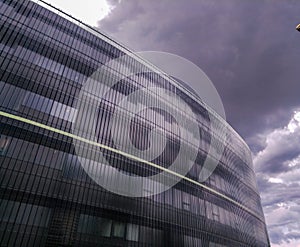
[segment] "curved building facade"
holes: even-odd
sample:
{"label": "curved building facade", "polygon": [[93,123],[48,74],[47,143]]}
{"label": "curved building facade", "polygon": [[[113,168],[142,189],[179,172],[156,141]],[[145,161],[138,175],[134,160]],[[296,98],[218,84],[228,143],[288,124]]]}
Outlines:
{"label": "curved building facade", "polygon": [[[269,241],[252,163],[250,150],[237,133],[224,120],[211,110],[190,90],[183,84],[164,74],[120,44],[101,33],[42,1],[0,0],[0,125],[0,246],[207,246],[211,247],[234,246],[269,246]],[[201,179],[207,159],[217,159],[217,165],[205,179]],[[212,121],[226,131],[226,139],[212,128]],[[176,102],[161,94],[166,89],[178,98]],[[210,148],[220,151],[221,157],[211,157]],[[140,93],[124,103],[123,99],[135,94]]]}

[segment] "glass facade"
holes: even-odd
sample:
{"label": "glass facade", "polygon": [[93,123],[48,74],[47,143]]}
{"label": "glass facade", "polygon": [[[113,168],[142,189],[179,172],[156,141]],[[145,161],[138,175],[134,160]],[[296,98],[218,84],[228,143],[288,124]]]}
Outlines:
{"label": "glass facade", "polygon": [[[182,84],[159,74],[149,64],[115,41],[41,1],[11,0],[0,0],[0,152],[0,246],[210,246],[270,246],[252,164],[251,154],[246,144],[224,120],[206,108],[198,97]],[[98,185],[87,173],[82,164],[83,160],[93,167],[97,167],[97,157],[91,156],[80,157],[74,146],[74,134],[72,128],[76,120],[77,109],[82,99],[78,95],[85,84],[100,66],[110,72],[95,79],[98,93],[107,90],[107,81],[114,80],[114,74],[125,74],[126,67],[145,67],[147,72],[125,77],[113,86],[101,100],[97,109],[96,137],[100,147],[96,147],[84,140],[78,139],[79,144],[87,150],[95,149],[96,154],[101,151],[113,169],[132,176],[148,176],[159,173],[160,167],[167,170],[176,158],[183,143],[197,151],[197,156],[188,173],[179,183],[164,192],[144,197],[128,197],[113,193]],[[152,161],[154,167],[115,151],[117,146],[124,144],[122,128],[116,129],[112,138],[110,120],[121,98],[143,88],[144,96],[131,105],[146,105],[149,98],[161,102],[159,91],[151,90],[154,88],[167,89],[182,99],[193,111],[200,135],[199,147],[191,146],[191,139],[195,138],[191,129],[184,138],[179,137],[179,130],[175,120],[166,112],[151,108],[143,111],[132,119],[128,135],[136,149],[147,150],[152,141],[148,134],[155,128],[159,128],[159,134],[165,136],[165,150]],[[207,157],[213,133],[210,127],[211,116],[220,124],[228,127],[226,144],[217,167],[206,182],[199,181],[199,174]],[[110,61],[125,55],[125,65],[117,70],[108,66]],[[182,108],[178,115],[183,119],[190,117]],[[142,189],[152,192],[156,187],[150,184]],[[130,109],[124,109],[124,118],[130,114]],[[87,114],[85,122],[92,121]],[[190,162],[187,153],[185,161]]]}

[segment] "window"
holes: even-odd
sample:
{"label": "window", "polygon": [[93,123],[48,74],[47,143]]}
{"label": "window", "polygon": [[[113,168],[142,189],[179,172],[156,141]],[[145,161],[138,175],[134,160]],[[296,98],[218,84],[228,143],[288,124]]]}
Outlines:
{"label": "window", "polygon": [[134,224],[128,223],[127,225],[126,240],[133,241],[138,241],[139,235],[139,226]]}
{"label": "window", "polygon": [[112,220],[106,219],[104,218],[87,215],[81,214],[80,217],[78,227],[78,232],[88,234],[94,235],[98,235],[104,237],[111,237]]}
{"label": "window", "polygon": [[6,84],[1,81],[0,84],[0,104],[2,108],[6,108],[14,110],[18,110],[19,107],[21,103],[25,93],[25,90],[22,89],[11,85],[10,84]]}
{"label": "window", "polygon": [[76,113],[76,109],[61,103],[55,101],[37,94],[31,92],[27,92],[22,104],[23,105],[25,106],[47,114],[49,114],[58,118],[63,119],[70,122],[74,121],[74,117]]}
{"label": "window", "polygon": [[[126,223],[118,221],[114,221],[110,219],[81,214],[80,217],[77,231],[80,233],[92,235],[100,237],[112,237],[125,239]],[[139,234],[139,230],[138,225],[131,224],[127,224],[127,226],[126,239],[132,241],[138,241]]]}
{"label": "window", "polygon": [[88,176],[82,167],[77,155],[73,155],[68,153],[69,154],[65,154],[65,159],[63,169],[63,176],[64,178],[77,180],[86,181]]}
{"label": "window", "polygon": [[36,60],[34,62],[35,64],[55,73],[61,75],[64,69],[64,65],[63,65],[48,58],[40,55],[38,54],[36,54]]}
{"label": "window", "polygon": [[214,188],[216,185],[216,181],[214,176],[216,175],[213,175],[215,174],[211,175],[209,179],[210,179],[210,183]]}
{"label": "window", "polygon": [[101,219],[100,228],[100,235],[104,237],[110,237],[111,233],[112,224],[112,220],[106,219]]}
{"label": "window", "polygon": [[141,242],[150,244],[152,241],[153,240],[152,235],[152,228],[143,226],[141,226],[140,231],[140,240]]}
{"label": "window", "polygon": [[187,192],[182,192],[182,208],[185,210],[190,211],[191,201],[190,203],[191,199],[190,194],[186,193]]}
{"label": "window", "polygon": [[220,221],[220,217],[219,208],[217,205],[213,204],[212,205],[212,212],[213,220],[214,220],[219,222]]}
{"label": "window", "polygon": [[224,245],[212,242],[210,242],[209,245],[209,247],[227,247]]}
{"label": "window", "polygon": [[206,212],[206,217],[209,219],[213,219],[212,212],[212,204],[210,202],[206,201],[205,200]]}
{"label": "window", "polygon": [[56,102],[54,102],[51,110],[50,115],[66,120],[72,122],[74,121],[74,117],[76,112],[76,109],[66,105]]}
{"label": "window", "polygon": [[182,207],[182,194],[181,196],[182,191],[175,189],[173,191],[173,195],[174,203],[173,205],[177,208],[181,209]]}
{"label": "window", "polygon": [[125,223],[116,221],[114,221],[113,224],[113,232],[112,236],[115,237],[123,238],[125,234]]}
{"label": "window", "polygon": [[153,196],[153,200],[157,202],[164,203],[164,193],[159,193],[161,194],[157,194]]}
{"label": "window", "polygon": [[187,247],[202,246],[202,243],[201,239],[185,235],[184,236],[184,246]]}
{"label": "window", "polygon": [[169,205],[173,205],[172,200],[172,188],[164,192],[165,198],[165,203]]}
{"label": "window", "polygon": [[53,100],[51,100],[42,96],[35,94],[36,93],[27,92],[25,97],[23,101],[23,105],[36,110],[49,114],[51,110],[53,102]]}
{"label": "window", "polygon": [[224,208],[220,207],[219,207],[220,221],[222,224],[226,224],[226,210]]}
{"label": "window", "polygon": [[16,201],[0,200],[0,218],[5,222],[9,222],[19,224],[25,224],[43,227],[47,227],[48,225],[51,211],[49,208],[30,204],[22,203]]}
{"label": "window", "polygon": [[10,143],[11,138],[7,136],[1,134],[0,137],[0,155],[4,155],[5,154],[8,147]]}

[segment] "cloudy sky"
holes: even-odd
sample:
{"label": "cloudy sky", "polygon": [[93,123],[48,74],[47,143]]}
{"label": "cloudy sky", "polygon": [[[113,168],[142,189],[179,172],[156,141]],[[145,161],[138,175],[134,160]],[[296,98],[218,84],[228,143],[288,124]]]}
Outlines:
{"label": "cloudy sky", "polygon": [[209,76],[217,89],[223,101],[228,121],[241,135],[249,145],[253,153],[253,157],[272,246],[300,246],[300,103],[299,67],[300,63],[300,33],[295,30],[295,26],[300,22],[300,1],[292,0],[164,0],[157,1],[143,0],[96,0],[74,1],[48,0],[54,4],[114,37],[136,51],[162,51],[177,54],[195,63]]}

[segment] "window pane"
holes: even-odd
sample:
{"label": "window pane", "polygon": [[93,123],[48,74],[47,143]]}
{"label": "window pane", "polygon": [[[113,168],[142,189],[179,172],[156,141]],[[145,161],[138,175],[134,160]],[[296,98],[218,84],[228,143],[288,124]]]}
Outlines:
{"label": "window pane", "polygon": [[116,237],[124,237],[125,233],[125,224],[121,222],[114,222],[113,232],[113,236]]}
{"label": "window pane", "polygon": [[0,135],[0,155],[4,155],[5,154],[10,142],[11,138],[7,136],[3,135]]}
{"label": "window pane", "polygon": [[111,234],[112,220],[106,219],[102,219],[101,226],[100,235],[106,237],[110,237]]}
{"label": "window pane", "polygon": [[139,231],[139,226],[134,224],[127,224],[127,227],[126,240],[134,241],[138,241]]}

